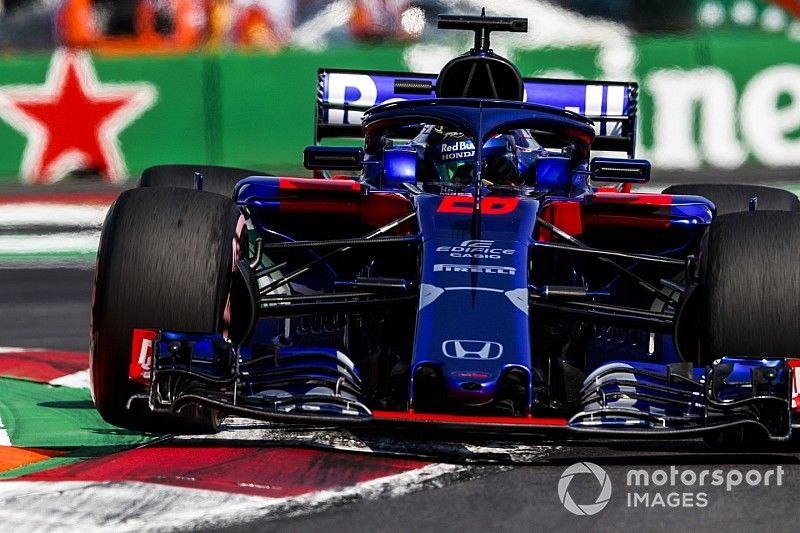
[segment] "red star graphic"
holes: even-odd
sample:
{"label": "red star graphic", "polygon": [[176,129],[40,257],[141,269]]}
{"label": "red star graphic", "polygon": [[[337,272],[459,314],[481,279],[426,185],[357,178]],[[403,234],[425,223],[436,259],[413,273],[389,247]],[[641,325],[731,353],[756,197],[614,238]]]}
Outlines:
{"label": "red star graphic", "polygon": [[25,135],[28,141],[22,160],[20,174],[25,181],[33,183],[50,183],[60,180],[70,172],[77,170],[97,171],[112,181],[123,181],[128,175],[118,139],[119,133],[152,105],[156,98],[156,89],[148,83],[112,84],[99,82],[88,53],[57,50],[52,58],[44,85],[0,87],[0,117]]}

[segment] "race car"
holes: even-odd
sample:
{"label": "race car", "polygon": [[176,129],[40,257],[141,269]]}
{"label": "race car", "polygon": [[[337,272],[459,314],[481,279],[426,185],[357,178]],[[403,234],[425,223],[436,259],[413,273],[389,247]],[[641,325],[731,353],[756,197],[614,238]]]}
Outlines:
{"label": "race car", "polygon": [[[227,414],[277,422],[392,429],[409,428],[516,436],[678,438],[704,437],[719,444],[751,440],[788,441],[800,422],[797,369],[800,364],[800,222],[798,198],[787,191],[751,185],[675,185],[660,193],[634,193],[631,186],[649,181],[650,163],[634,158],[637,102],[636,83],[523,78],[513,64],[490,50],[490,32],[527,32],[527,19],[441,15],[439,28],[475,31],[474,48],[450,61],[438,75],[320,69],[314,145],[305,149],[304,164],[315,177],[279,177],[242,169],[188,165],[154,166],[143,173],[140,187],[122,193],[107,215],[99,247],[91,322],[91,378],[93,398],[101,415],[113,424],[141,431],[213,432]],[[344,148],[332,138],[362,138],[362,145]]]}

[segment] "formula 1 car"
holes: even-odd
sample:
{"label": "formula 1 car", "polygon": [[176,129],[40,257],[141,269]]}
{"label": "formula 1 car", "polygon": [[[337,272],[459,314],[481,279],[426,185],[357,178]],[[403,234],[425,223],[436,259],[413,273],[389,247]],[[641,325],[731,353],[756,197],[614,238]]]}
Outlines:
{"label": "formula 1 car", "polygon": [[[787,191],[748,185],[675,185],[660,194],[631,192],[631,186],[649,181],[650,163],[634,158],[638,85],[630,83],[522,78],[515,66],[489,49],[490,32],[527,30],[527,19],[441,16],[439,28],[475,31],[474,49],[450,61],[438,75],[320,69],[314,145],[305,150],[304,162],[315,178],[276,177],[241,169],[179,165],[152,167],[143,174],[140,187],[122,193],[107,215],[99,249],[91,324],[92,396],[101,415],[111,423],[132,429],[173,432],[214,431],[225,414],[289,423],[562,436],[706,437],[723,443],[753,438],[787,441],[800,423],[797,370],[800,365],[800,201]],[[364,137],[363,148],[323,145],[326,138]],[[622,153],[622,157],[591,157],[591,150]]]}

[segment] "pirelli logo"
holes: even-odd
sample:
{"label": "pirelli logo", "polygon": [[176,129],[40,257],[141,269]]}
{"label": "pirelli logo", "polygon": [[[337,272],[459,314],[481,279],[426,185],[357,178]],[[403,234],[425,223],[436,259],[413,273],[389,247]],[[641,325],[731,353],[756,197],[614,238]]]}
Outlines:
{"label": "pirelli logo", "polygon": [[451,272],[474,273],[492,274],[511,275],[516,275],[516,267],[488,265],[475,265],[453,264],[434,264],[434,272]]}

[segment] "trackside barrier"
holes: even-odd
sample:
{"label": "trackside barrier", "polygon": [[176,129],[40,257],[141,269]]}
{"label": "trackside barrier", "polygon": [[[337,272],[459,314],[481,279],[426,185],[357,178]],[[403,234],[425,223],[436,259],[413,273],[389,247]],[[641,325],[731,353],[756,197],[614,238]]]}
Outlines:
{"label": "trackside barrier", "polygon": [[[0,181],[56,182],[75,161],[57,159],[65,139],[84,142],[86,154],[74,151],[91,168],[109,168],[111,177],[137,176],[145,166],[162,163],[198,162],[284,172],[302,167],[302,149],[313,141],[317,68],[417,71],[406,63],[413,49],[402,46],[365,47],[350,45],[333,45],[323,52],[292,50],[275,55],[234,53],[126,57],[79,54],[73,86],[83,89],[66,97],[73,107],[117,97],[122,112],[103,107],[99,115],[86,112],[70,115],[64,107],[36,110],[30,98],[60,103],[60,87],[69,69],[62,64],[72,53],[61,52],[2,58],[0,66]],[[731,169],[745,165],[800,166],[800,43],[783,35],[727,33],[676,37],[639,37],[632,41],[630,77],[639,82],[639,157],[650,158],[655,168],[696,170],[711,167]],[[582,47],[512,51],[510,56],[525,77],[551,75],[588,79],[609,77],[599,59],[605,52],[597,47]],[[345,99],[368,105],[370,96],[357,87],[343,87]],[[40,123],[62,121],[53,130],[60,145],[50,146]],[[587,109],[599,95],[587,92]],[[454,54],[461,51],[456,42],[452,44]],[[100,139],[92,146],[93,132]]]}

